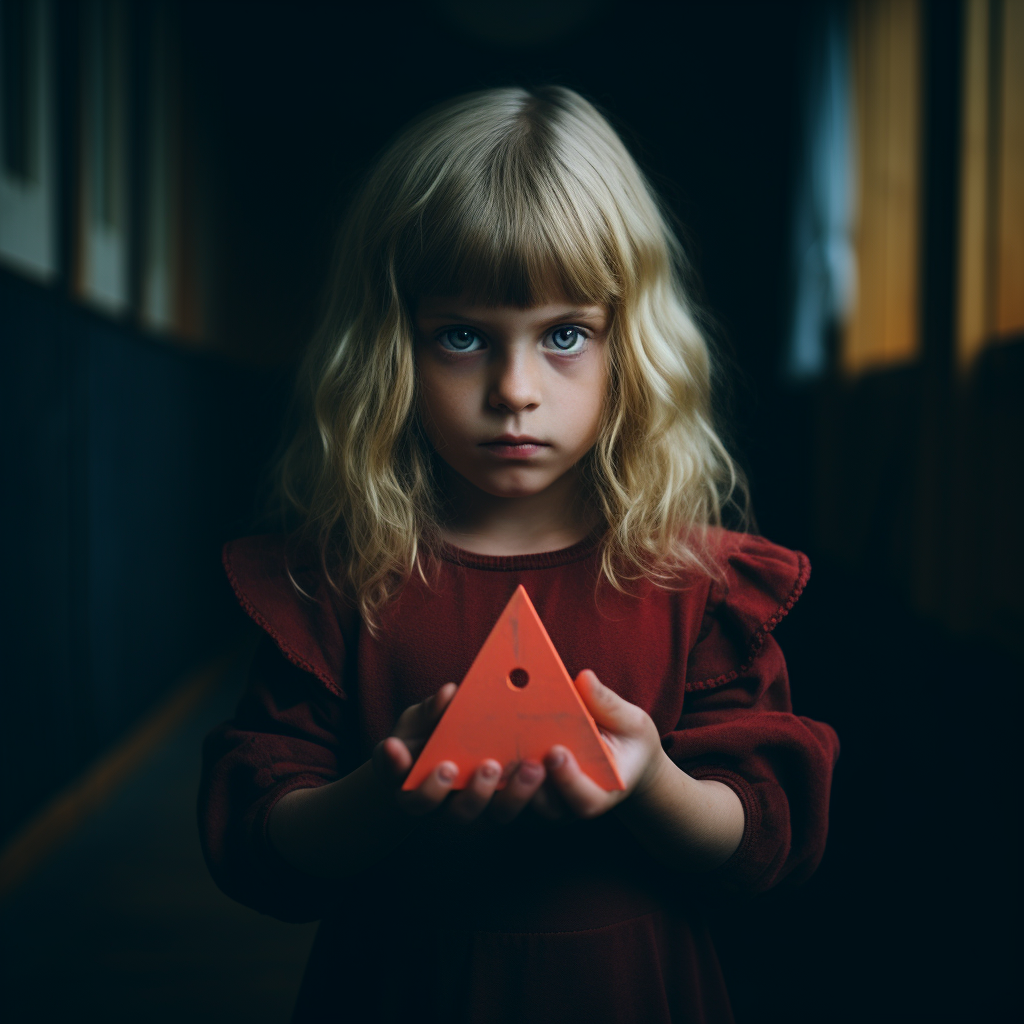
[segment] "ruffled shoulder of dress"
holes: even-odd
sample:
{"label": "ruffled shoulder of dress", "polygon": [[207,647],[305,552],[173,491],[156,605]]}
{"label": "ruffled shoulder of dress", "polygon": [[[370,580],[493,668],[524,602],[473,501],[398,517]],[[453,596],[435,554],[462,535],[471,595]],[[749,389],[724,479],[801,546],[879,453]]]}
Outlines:
{"label": "ruffled shoulder of dress", "polygon": [[728,684],[751,666],[771,632],[795,604],[810,577],[810,562],[805,554],[775,544],[761,537],[713,528],[708,534],[708,552],[720,571],[712,583],[698,639],[688,658],[686,690],[702,690]]}
{"label": "ruffled shoulder of dress", "polygon": [[224,544],[222,559],[229,581],[242,608],[274,641],[288,660],[316,677],[332,692],[341,697],[345,696],[341,681],[345,654],[345,644],[341,618],[346,617],[332,597],[314,554],[288,545],[282,535],[264,535],[241,538]]}

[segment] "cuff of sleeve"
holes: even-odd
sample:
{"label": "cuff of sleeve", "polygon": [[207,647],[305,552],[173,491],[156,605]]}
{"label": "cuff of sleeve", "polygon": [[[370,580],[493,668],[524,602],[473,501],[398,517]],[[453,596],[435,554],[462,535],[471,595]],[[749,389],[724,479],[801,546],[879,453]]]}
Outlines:
{"label": "cuff of sleeve", "polygon": [[281,919],[294,922],[305,922],[321,918],[330,904],[333,887],[329,881],[313,877],[295,867],[276,850],[269,836],[269,818],[278,801],[289,793],[299,789],[318,788],[330,781],[317,774],[302,774],[289,777],[264,795],[263,805],[252,826],[260,853],[262,873],[270,882],[276,897],[273,908],[266,911]]}
{"label": "cuff of sleeve", "polygon": [[744,830],[739,846],[724,863],[702,875],[701,880],[703,884],[737,895],[756,889],[756,879],[760,872],[757,868],[756,850],[762,818],[762,810],[752,785],[740,775],[723,767],[711,765],[704,765],[688,770],[691,777],[704,781],[713,780],[726,784],[738,795],[744,811]]}

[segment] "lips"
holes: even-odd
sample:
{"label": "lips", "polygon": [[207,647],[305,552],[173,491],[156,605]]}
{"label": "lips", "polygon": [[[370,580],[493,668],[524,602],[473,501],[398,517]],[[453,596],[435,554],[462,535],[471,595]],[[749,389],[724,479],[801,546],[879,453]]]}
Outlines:
{"label": "lips", "polygon": [[480,446],[486,449],[491,457],[502,461],[527,462],[535,458],[548,444],[537,439],[526,435],[519,436],[506,434],[487,442],[483,442]]}
{"label": "lips", "polygon": [[488,442],[483,442],[484,446],[512,447],[519,446],[547,446],[546,443],[530,436],[503,435]]}

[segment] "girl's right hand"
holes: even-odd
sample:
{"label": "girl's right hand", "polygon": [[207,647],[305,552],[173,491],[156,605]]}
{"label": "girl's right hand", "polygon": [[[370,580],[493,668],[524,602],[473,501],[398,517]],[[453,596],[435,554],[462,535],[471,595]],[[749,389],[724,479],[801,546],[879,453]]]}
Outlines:
{"label": "girl's right hand", "polygon": [[457,689],[455,683],[448,683],[427,700],[406,709],[399,718],[393,734],[374,747],[372,759],[376,775],[393,793],[397,805],[410,815],[425,815],[446,802],[446,813],[458,820],[468,822],[475,820],[486,810],[491,818],[504,822],[512,820],[531,800],[544,781],[546,769],[537,761],[524,761],[515,767],[502,790],[495,792],[501,779],[502,767],[497,761],[489,759],[481,763],[463,790],[452,794],[451,787],[458,775],[458,765],[448,760],[440,762],[415,790],[401,791],[401,785]]}

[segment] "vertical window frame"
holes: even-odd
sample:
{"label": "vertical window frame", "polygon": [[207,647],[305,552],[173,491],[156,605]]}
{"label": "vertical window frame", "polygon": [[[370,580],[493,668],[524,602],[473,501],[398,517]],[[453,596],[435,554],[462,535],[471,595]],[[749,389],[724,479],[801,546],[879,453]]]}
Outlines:
{"label": "vertical window frame", "polygon": [[856,265],[856,292],[840,338],[840,370],[848,377],[916,362],[922,352],[920,315],[923,139],[923,42],[921,0],[858,0],[852,5],[851,50],[855,136],[855,171],[853,234]]}
{"label": "vertical window frame", "polygon": [[125,0],[85,0],[81,6],[80,129],[77,235],[74,291],[83,301],[113,316],[126,315],[131,305],[130,253],[132,236],[130,190],[132,172],[129,95],[129,11]]}
{"label": "vertical window frame", "polygon": [[[27,33],[28,52],[21,54],[27,58],[25,108],[25,168],[9,166],[6,150],[0,157],[0,264],[44,284],[53,284],[59,272],[58,231],[58,167],[56,141],[56,94],[52,0],[26,0],[24,10],[31,23]],[[11,98],[5,94],[0,99],[0,138],[6,134],[5,107],[9,107]],[[0,39],[0,84],[6,80],[3,53],[12,41]],[[11,0],[0,0],[5,6]]]}

